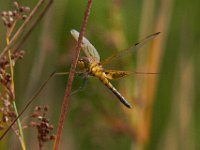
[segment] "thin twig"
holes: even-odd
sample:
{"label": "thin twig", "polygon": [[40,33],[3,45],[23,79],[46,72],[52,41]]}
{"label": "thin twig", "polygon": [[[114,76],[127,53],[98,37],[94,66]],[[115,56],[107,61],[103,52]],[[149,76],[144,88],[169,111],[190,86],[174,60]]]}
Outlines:
{"label": "thin twig", "polygon": [[86,26],[90,11],[91,8],[92,0],[88,0],[83,19],[81,26],[80,32],[77,44],[75,50],[72,60],[71,67],[67,84],[66,88],[63,102],[61,110],[61,114],[60,114],[58,126],[56,135],[56,139],[55,140],[53,149],[56,150],[58,149],[60,139],[62,131],[64,120],[66,115],[69,102],[69,98],[72,84],[74,76],[75,70],[79,55],[81,47],[81,43]]}
{"label": "thin twig", "polygon": [[44,16],[50,7],[53,2],[53,0],[49,0],[48,4],[47,4],[36,20],[32,23],[29,29],[25,34],[19,43],[14,49],[13,51],[15,52],[15,51],[19,50],[19,49],[28,38],[30,34],[31,34],[33,30],[36,26],[41,20]]}
{"label": "thin twig", "polygon": [[14,35],[10,41],[11,42],[7,45],[6,46],[0,54],[0,60],[3,56],[15,42],[18,38],[22,32],[23,32],[27,25],[33,17],[38,10],[40,6],[41,6],[44,1],[45,0],[42,0],[38,1],[38,2],[34,8],[31,12],[30,14],[24,22],[17,31]]}

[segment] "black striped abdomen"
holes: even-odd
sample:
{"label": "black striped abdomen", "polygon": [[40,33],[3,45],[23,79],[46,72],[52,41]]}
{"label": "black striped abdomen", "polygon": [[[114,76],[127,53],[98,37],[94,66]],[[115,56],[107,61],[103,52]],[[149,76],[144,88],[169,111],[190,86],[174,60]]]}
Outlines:
{"label": "black striped abdomen", "polygon": [[128,102],[115,88],[109,81],[107,78],[103,77],[99,78],[101,82],[109,88],[116,96],[120,101],[122,103],[123,103],[126,107],[131,108],[131,106]]}

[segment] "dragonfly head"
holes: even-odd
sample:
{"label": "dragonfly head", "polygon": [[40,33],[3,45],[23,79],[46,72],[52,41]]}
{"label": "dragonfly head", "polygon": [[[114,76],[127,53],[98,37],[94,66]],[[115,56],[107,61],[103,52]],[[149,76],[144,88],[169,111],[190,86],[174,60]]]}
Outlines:
{"label": "dragonfly head", "polygon": [[82,57],[84,58],[80,58],[77,63],[78,66],[80,70],[88,69],[90,66],[90,59],[86,57]]}

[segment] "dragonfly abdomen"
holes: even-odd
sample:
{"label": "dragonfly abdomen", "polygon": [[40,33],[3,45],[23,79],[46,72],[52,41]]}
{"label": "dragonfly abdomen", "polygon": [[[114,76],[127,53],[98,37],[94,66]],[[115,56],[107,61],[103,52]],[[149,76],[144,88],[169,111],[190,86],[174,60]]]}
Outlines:
{"label": "dragonfly abdomen", "polygon": [[90,67],[89,71],[90,69],[90,73],[91,75],[96,77],[106,86],[115,94],[122,104],[123,103],[126,107],[131,108],[131,106],[125,98],[119,93],[109,81],[106,77],[106,76],[105,72],[104,72],[102,67],[95,63],[91,63]]}
{"label": "dragonfly abdomen", "polygon": [[126,106],[126,107],[131,108],[131,106],[128,102],[117,90],[118,89],[114,89],[116,88],[111,84],[107,78],[102,75],[103,76],[98,77],[100,81],[112,91],[120,101],[122,103]]}
{"label": "dragonfly abdomen", "polygon": [[91,75],[96,77],[106,86],[115,94],[122,104],[123,103],[126,107],[131,108],[131,106],[127,101],[115,88],[109,81],[106,77],[106,75],[102,68],[96,64],[92,64],[90,67],[90,71],[91,71],[90,73]]}
{"label": "dragonfly abdomen", "polygon": [[117,90],[116,88],[115,90],[115,88],[110,82],[106,85],[117,97],[126,107],[131,108],[132,107],[128,102]]}

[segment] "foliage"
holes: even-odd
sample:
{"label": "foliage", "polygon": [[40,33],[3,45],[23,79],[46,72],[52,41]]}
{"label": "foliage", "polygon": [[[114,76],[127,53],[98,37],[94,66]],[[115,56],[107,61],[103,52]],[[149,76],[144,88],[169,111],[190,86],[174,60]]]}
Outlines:
{"label": "foliage", "polygon": [[[100,1],[93,1],[85,35],[96,48],[101,56],[101,60],[136,43],[141,39],[152,33],[160,31],[161,34],[139,51],[130,56],[124,57],[117,61],[112,61],[111,65],[105,67],[114,69],[135,71],[142,72],[157,72],[157,75],[137,74],[112,82],[121,93],[132,104],[133,108],[129,111],[117,101],[115,96],[103,85],[96,79],[90,78],[88,85],[84,90],[70,97],[69,108],[61,138],[60,149],[120,149],[146,149],[150,150],[161,149],[200,149],[200,110],[199,112],[200,89],[198,80],[200,73],[199,65],[200,63],[200,38],[199,1],[175,0],[167,0],[163,1],[155,0],[148,1],[130,0],[104,0]],[[84,11],[86,5],[86,1],[73,0],[54,0],[53,4],[45,15],[43,19],[36,27],[21,47],[25,52],[24,58],[16,62],[14,70],[15,99],[19,113],[42,82],[54,71],[59,72],[65,72],[70,70],[70,65],[75,43],[70,34],[71,29],[79,30]],[[22,118],[30,115],[35,106],[40,105],[49,105],[48,115],[53,125],[57,126],[66,83],[68,76],[56,76],[50,80],[48,84],[23,115]],[[0,143],[0,149],[8,149],[21,148],[17,139],[12,145],[8,144],[16,138],[11,131]],[[28,128],[23,130],[27,149],[32,149],[33,143],[37,142],[36,132]],[[0,53],[6,45],[5,39],[6,31],[3,22],[0,25]],[[12,4],[8,2],[0,0],[0,11],[11,10]],[[76,75],[73,84],[73,90],[77,89],[83,80]],[[33,9],[36,4],[32,2],[22,0],[17,2]],[[52,142],[48,142],[42,148],[47,149],[52,148]],[[2,92],[2,82],[0,89]],[[24,120],[28,122],[29,118]]]}

